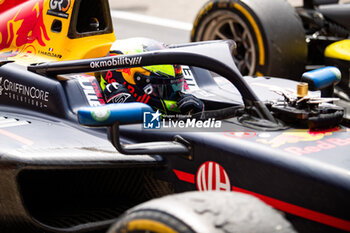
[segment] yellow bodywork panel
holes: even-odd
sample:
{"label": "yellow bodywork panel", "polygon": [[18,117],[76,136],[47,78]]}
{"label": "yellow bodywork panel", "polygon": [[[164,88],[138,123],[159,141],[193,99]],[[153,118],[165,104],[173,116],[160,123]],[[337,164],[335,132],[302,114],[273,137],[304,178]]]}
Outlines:
{"label": "yellow bodywork panel", "polygon": [[344,40],[333,43],[330,45],[325,49],[325,55],[326,57],[338,59],[350,61],[350,39],[345,39],[347,40]]}

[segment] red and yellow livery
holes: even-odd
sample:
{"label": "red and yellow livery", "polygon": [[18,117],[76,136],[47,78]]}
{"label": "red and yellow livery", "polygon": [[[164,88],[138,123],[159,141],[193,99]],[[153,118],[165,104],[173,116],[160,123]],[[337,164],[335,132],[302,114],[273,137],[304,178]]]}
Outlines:
{"label": "red and yellow livery", "polygon": [[6,0],[0,0],[0,11],[2,22],[0,25],[0,57],[18,61],[26,64],[53,60],[57,61],[62,60],[68,60],[88,58],[106,56],[111,45],[115,40],[110,14],[108,8],[107,1],[97,1],[65,0],[61,1],[55,0],[22,0],[18,1]]}

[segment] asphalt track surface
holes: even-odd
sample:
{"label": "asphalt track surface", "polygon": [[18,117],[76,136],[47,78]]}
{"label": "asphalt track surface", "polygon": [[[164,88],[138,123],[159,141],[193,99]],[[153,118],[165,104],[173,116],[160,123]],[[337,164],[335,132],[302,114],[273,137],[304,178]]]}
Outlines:
{"label": "asphalt track surface", "polygon": [[[180,1],[158,0],[145,1],[129,0],[124,2],[115,0],[110,0],[110,4],[114,27],[117,39],[123,39],[133,37],[146,37],[155,39],[169,44],[176,43],[182,43],[189,42],[190,38],[190,32],[192,25],[194,19],[201,6],[206,2],[202,0]],[[187,6],[190,2],[191,7]]]}
{"label": "asphalt track surface", "polygon": [[[201,7],[208,1],[206,0],[133,0],[109,0],[111,9],[115,32],[117,39],[123,39],[133,37],[146,37],[155,39],[169,44],[190,42],[190,31],[194,20]],[[302,4],[302,0],[288,0],[292,5],[297,6]],[[340,0],[340,2],[350,2],[350,0]]]}
{"label": "asphalt track surface", "polygon": [[[144,1],[136,0],[123,0],[125,1],[117,0],[109,0],[111,9],[135,13],[145,15],[158,17],[163,18],[192,23],[195,17],[199,10],[208,0],[142,0]],[[288,0],[294,5],[302,5],[302,0]]]}

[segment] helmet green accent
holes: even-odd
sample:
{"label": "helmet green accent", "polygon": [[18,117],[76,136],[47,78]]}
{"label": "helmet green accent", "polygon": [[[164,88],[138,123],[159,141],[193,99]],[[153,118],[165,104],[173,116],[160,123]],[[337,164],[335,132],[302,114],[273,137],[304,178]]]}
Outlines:
{"label": "helmet green accent", "polygon": [[175,73],[174,66],[172,65],[153,65],[151,66],[144,66],[143,68],[160,76],[165,76],[171,78],[175,78],[176,74]]}

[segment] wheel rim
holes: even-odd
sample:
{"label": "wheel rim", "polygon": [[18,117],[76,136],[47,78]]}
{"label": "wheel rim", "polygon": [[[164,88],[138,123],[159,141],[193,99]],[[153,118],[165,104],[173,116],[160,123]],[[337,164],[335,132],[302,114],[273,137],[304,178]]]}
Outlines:
{"label": "wheel rim", "polygon": [[237,67],[243,75],[254,75],[256,66],[257,52],[254,43],[253,37],[249,28],[247,24],[239,17],[231,13],[229,14],[223,14],[222,12],[218,12],[218,14],[213,16],[206,25],[207,26],[203,35],[203,40],[223,40],[232,39],[237,43],[237,48],[233,54],[233,58]]}

